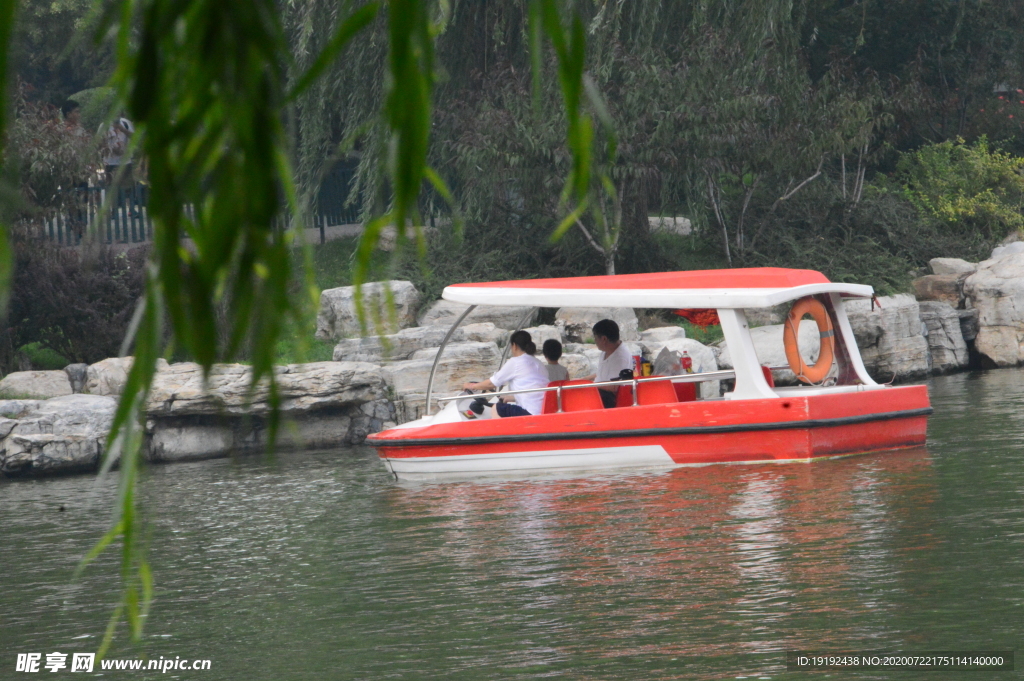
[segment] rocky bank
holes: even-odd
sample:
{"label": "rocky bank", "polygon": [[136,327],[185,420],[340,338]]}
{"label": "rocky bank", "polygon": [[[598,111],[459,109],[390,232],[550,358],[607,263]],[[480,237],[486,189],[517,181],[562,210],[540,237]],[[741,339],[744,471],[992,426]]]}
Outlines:
{"label": "rocky bank", "polygon": [[[372,322],[377,335],[361,337],[352,286],[322,292],[316,337],[336,342],[332,361],[278,367],[276,376],[283,419],[279,445],[282,449],[334,447],[361,443],[369,434],[423,415],[427,379],[443,337],[466,306],[441,300],[421,309],[421,295],[410,282],[392,281],[364,287],[365,304],[372,306],[390,291],[397,314]],[[930,261],[931,272],[913,281],[914,293],[848,302],[849,319],[868,372],[879,382],[912,380],[967,369],[1017,366],[1024,363],[1024,247],[998,247],[989,260],[974,264],[950,257]],[[99,467],[114,410],[133,360],[129,358],[110,358],[91,365],[72,365],[61,371],[14,372],[0,380],[0,473],[10,476],[92,472]],[[565,350],[561,362],[574,378],[594,373],[599,355],[589,330],[598,319],[615,319],[631,352],[654,358],[665,348],[692,356],[697,372],[732,367],[727,345],[703,346],[676,326],[642,329],[633,309],[558,309],[552,324],[539,325],[531,308],[479,308],[475,309],[454,333],[438,364],[433,390],[435,396],[457,393],[464,381],[485,379],[499,366],[511,331],[525,326],[539,347],[548,337],[562,341]],[[160,363],[147,406],[145,457],[155,462],[203,459],[263,448],[267,442],[269,395],[266,383],[249,390],[249,367],[239,364],[217,365],[205,380],[199,365]],[[786,365],[781,339],[784,309],[750,311],[753,338],[762,365]],[[813,361],[818,347],[814,322],[803,321],[798,340],[805,355]],[[719,384],[706,382],[701,388],[704,398],[720,394]],[[779,384],[796,382],[791,372],[775,372]]]}

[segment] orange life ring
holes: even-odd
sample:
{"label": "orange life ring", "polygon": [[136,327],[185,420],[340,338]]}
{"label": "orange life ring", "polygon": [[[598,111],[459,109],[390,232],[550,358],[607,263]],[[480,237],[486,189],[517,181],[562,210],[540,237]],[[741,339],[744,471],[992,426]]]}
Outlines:
{"label": "orange life ring", "polygon": [[[795,302],[784,324],[784,343],[787,360],[791,369],[800,381],[810,384],[819,383],[825,379],[832,368],[835,346],[834,330],[831,318],[823,304],[813,297],[805,297]],[[801,319],[806,315],[810,315],[817,324],[820,340],[819,356],[814,366],[808,367],[800,354],[798,342],[798,330]]]}

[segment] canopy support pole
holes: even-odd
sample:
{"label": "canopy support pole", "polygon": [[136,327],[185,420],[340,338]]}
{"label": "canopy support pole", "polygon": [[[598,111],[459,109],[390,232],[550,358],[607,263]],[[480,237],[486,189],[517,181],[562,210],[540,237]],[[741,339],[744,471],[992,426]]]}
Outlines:
{"label": "canopy support pole", "polygon": [[745,313],[742,309],[717,309],[725,339],[728,346],[735,374],[735,385],[733,391],[725,395],[726,400],[778,398],[778,396],[768,385],[765,379],[754,347]]}
{"label": "canopy support pole", "polygon": [[461,324],[466,317],[475,309],[476,305],[470,305],[457,319],[444,337],[435,356],[428,380],[426,392],[425,415],[431,416],[431,407],[432,387],[436,370],[441,356],[446,346],[454,332]]}

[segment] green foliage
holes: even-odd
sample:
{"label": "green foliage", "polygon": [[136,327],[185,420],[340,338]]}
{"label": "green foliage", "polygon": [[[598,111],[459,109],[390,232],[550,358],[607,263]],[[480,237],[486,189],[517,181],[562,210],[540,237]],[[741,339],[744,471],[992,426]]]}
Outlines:
{"label": "green foliage", "polygon": [[709,345],[717,343],[724,340],[724,334],[720,325],[714,325],[706,327],[697,326],[684,319],[678,318],[675,324],[685,329],[687,338],[693,339],[705,345]]}
{"label": "green foliage", "polygon": [[108,41],[97,43],[92,38],[101,5],[93,0],[20,0],[12,28],[13,32],[10,44],[10,69],[16,77],[32,86],[31,99],[40,103],[61,106],[71,94],[87,88],[103,85],[113,70],[113,54]]}
{"label": "green foliage", "polygon": [[35,342],[26,344],[17,349],[17,353],[24,356],[34,370],[60,370],[67,366],[71,363],[67,358],[50,348],[37,341]]}
{"label": "green foliage", "polygon": [[107,121],[117,100],[117,92],[111,87],[96,87],[80,91],[68,96],[69,100],[79,105],[79,113],[82,126],[91,134],[95,134],[100,128],[101,124]]}
{"label": "green foliage", "polygon": [[15,99],[15,117],[10,126],[7,137],[8,156],[5,160],[5,170],[19,185],[27,204],[42,208],[57,208],[69,198],[63,191],[84,184],[99,162],[96,144],[92,135],[73,119],[65,118],[59,109],[51,105],[31,102],[25,95],[25,88],[22,84]]}
{"label": "green foliage", "polygon": [[921,213],[970,238],[974,235],[990,241],[999,239],[1024,227],[1024,159],[991,149],[986,138],[982,137],[973,144],[967,144],[961,139],[932,144],[901,156],[891,181]]}

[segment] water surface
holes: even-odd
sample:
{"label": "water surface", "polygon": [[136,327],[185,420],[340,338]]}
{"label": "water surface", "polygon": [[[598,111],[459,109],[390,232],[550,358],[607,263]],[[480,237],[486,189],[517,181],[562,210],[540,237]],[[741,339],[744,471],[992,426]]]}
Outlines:
{"label": "water surface", "polygon": [[[629,475],[586,475],[423,484],[396,483],[368,448],[150,467],[142,489],[157,591],[142,650],[126,644],[123,634],[110,657],[208,657],[213,667],[206,672],[108,672],[126,678],[236,679],[567,678],[574,679],[825,678],[809,672],[785,672],[785,651],[1016,649],[1024,628],[1024,371],[1008,370],[934,379],[930,384],[934,408],[927,447],[809,464],[705,467]],[[76,580],[71,577],[78,560],[107,527],[115,482],[85,477],[0,482],[0,575],[0,678],[12,678],[16,652],[93,652],[118,594],[116,554],[108,554]],[[834,676],[865,678],[918,678],[920,673],[857,672]],[[1013,672],[970,672],[969,678],[1016,678]]]}

